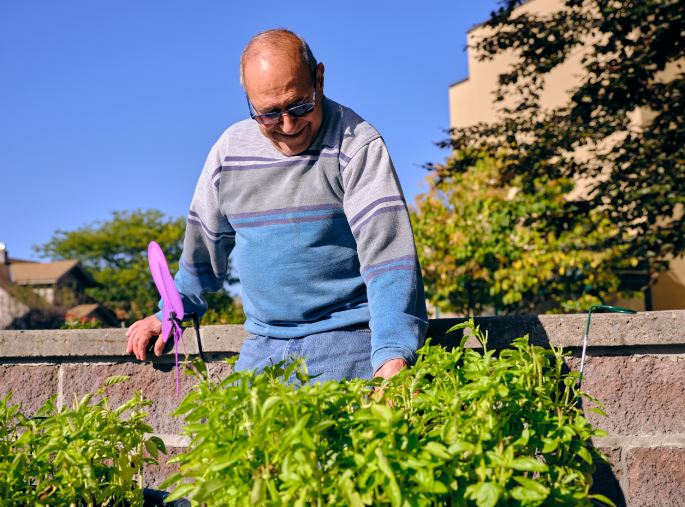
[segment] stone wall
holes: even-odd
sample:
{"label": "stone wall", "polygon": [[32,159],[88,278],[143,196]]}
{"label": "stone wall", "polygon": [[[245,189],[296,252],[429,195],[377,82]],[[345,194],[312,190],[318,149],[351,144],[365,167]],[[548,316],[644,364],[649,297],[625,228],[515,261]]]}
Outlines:
{"label": "stone wall", "polygon": [[[607,419],[587,410],[587,416],[594,424],[608,431],[609,436],[595,440],[595,445],[611,458],[611,466],[599,469],[595,477],[595,489],[613,499],[618,505],[641,506],[685,506],[685,352],[685,310],[639,313],[635,315],[599,314],[593,316],[583,388],[604,402]],[[191,385],[183,376],[180,397],[176,394],[173,350],[144,364],[125,354],[125,331],[120,329],[60,331],[0,331],[0,396],[12,389],[14,402],[20,402],[29,412],[56,393],[58,406],[69,403],[74,397],[96,389],[108,375],[131,375],[131,381],[113,387],[110,393],[115,403],[128,397],[134,389],[140,389],[154,402],[150,409],[149,422],[170,447],[170,457],[183,449],[186,440],[178,434],[183,422],[168,415]],[[475,321],[489,332],[491,346],[502,347],[518,336],[529,334],[533,343],[566,347],[573,353],[568,362],[571,369],[579,366],[579,349],[586,322],[584,315],[486,317]],[[212,375],[224,376],[230,369],[223,359],[237,354],[245,334],[241,326],[210,326],[202,329],[203,346]],[[444,333],[460,319],[432,320],[429,335],[442,344],[458,342],[459,336]],[[172,468],[163,457],[160,467],[146,469],[145,482],[150,486],[158,486]],[[196,353],[194,330],[184,333],[188,353]]]}

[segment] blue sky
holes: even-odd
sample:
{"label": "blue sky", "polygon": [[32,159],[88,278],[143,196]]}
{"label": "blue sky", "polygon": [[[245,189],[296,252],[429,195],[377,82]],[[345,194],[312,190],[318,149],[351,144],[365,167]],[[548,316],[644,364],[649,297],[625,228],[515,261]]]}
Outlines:
{"label": "blue sky", "polygon": [[432,144],[443,138],[449,123],[447,89],[451,83],[467,76],[465,45],[467,28],[486,19],[496,5],[496,0],[412,2],[370,1],[325,2],[135,1],[100,2],[46,1],[0,2],[0,242],[5,242],[12,257],[36,258],[31,247],[48,241],[56,229],[69,230],[109,217],[113,210],[158,209],[171,216],[185,216],[198,174],[210,147],[227,126],[248,116],[238,77],[239,54],[251,35],[268,28],[285,26],[301,34],[309,43],[317,59],[326,63],[326,95],[356,110],[384,135],[409,203],[425,188],[423,163],[443,160],[447,153]]}

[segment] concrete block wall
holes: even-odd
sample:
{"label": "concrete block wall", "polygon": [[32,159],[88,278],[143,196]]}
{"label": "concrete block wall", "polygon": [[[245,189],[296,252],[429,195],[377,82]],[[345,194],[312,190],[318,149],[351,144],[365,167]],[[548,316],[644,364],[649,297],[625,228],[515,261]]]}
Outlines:
{"label": "concrete block wall", "polygon": [[[609,496],[617,505],[640,506],[685,506],[685,310],[633,314],[598,314],[593,316],[583,388],[603,402],[608,418],[586,411],[591,423],[608,431],[609,436],[595,440],[595,445],[610,458],[611,466],[601,468],[595,475],[595,490]],[[191,378],[181,375],[181,395],[176,394],[173,350],[144,364],[125,354],[125,331],[118,329],[99,330],[0,331],[0,396],[12,389],[14,401],[21,403],[27,412],[34,410],[55,393],[59,405],[70,404],[74,397],[94,390],[110,375],[130,375],[132,379],[109,390],[114,403],[124,400],[136,389],[142,390],[154,403],[149,409],[149,423],[170,449],[169,457],[162,457],[159,467],[146,469],[144,480],[149,487],[158,486],[174,468],[165,459],[182,451],[187,442],[180,434],[182,421],[169,415],[190,386]],[[584,315],[489,317],[476,319],[476,323],[489,332],[491,347],[505,347],[516,337],[529,334],[533,342],[542,345],[562,346],[573,352],[568,362],[570,368],[578,368],[581,342],[586,320]],[[202,329],[203,347],[208,359],[211,374],[221,377],[230,371],[223,359],[238,353],[246,332],[239,326],[209,326]],[[448,345],[459,340],[460,336],[446,336],[446,331],[461,319],[432,320],[429,334],[435,341]],[[186,350],[192,354],[196,352],[194,331],[188,329],[185,334]],[[477,346],[474,339],[468,345]]]}

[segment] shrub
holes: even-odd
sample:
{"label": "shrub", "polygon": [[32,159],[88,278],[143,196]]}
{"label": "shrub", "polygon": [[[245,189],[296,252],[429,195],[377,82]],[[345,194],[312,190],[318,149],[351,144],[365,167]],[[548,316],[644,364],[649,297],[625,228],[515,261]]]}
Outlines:
{"label": "shrub", "polygon": [[[163,442],[157,437],[145,438],[145,433],[152,431],[144,421],[147,414],[141,410],[151,403],[136,392],[131,399],[114,409],[110,407],[105,391],[106,387],[127,379],[123,376],[109,378],[103,387],[79,400],[75,399],[71,408],[57,409],[53,397],[45,403],[32,418],[22,414],[18,405],[11,405],[11,393],[0,402],[0,504],[9,506],[40,505],[133,505],[143,505],[141,471],[144,463],[154,463],[159,451],[166,452]],[[143,457],[144,448],[151,457]]]}
{"label": "shrub", "polygon": [[301,362],[273,366],[261,374],[234,372],[217,385],[205,377],[182,402],[174,414],[186,416],[185,433],[192,439],[188,451],[172,460],[180,464],[179,472],[167,480],[163,487],[177,486],[169,499],[187,496],[191,501],[211,505],[479,505],[590,505],[593,498],[611,503],[602,496],[588,494],[595,462],[602,457],[591,446],[591,437],[605,434],[591,427],[578,404],[577,373],[565,374],[562,351],[532,346],[525,337],[515,341],[513,347],[496,354],[487,348],[487,339],[472,322],[467,325],[481,342],[482,352],[465,347],[466,339],[449,351],[429,344],[420,351],[417,364],[384,382],[356,380],[339,382],[311,383]]}
{"label": "shrub", "polygon": [[83,317],[79,318],[73,318],[67,319],[61,327],[61,329],[96,329],[105,328],[104,324],[96,318],[92,317]]}

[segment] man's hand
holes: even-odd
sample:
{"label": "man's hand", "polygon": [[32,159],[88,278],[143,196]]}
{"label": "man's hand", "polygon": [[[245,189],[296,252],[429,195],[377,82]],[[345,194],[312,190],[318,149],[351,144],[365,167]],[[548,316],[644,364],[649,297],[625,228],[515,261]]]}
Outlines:
{"label": "man's hand", "polygon": [[375,372],[374,377],[381,377],[386,379],[394,375],[407,366],[407,363],[402,359],[391,359],[383,364],[379,369]]}
{"label": "man's hand", "polygon": [[162,330],[162,323],[154,314],[141,320],[134,322],[126,332],[126,336],[128,337],[127,352],[135,354],[136,358],[143,361],[147,359],[147,347],[151,339],[158,337],[154,347],[154,352],[156,356],[160,356],[164,347],[164,343],[160,335]]}

